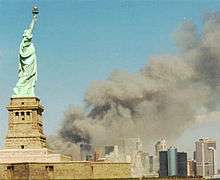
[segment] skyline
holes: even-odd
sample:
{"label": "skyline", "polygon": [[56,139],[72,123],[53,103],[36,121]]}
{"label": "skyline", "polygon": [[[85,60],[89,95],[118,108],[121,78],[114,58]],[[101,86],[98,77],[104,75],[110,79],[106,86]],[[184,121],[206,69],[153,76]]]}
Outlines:
{"label": "skyline", "polygon": [[[92,2],[74,1],[63,2],[55,1],[54,3],[38,1],[40,10],[40,14],[33,38],[37,53],[38,59],[39,72],[40,76],[37,85],[37,94],[41,99],[42,103],[46,106],[46,112],[44,118],[46,134],[53,134],[58,129],[63,117],[63,113],[70,104],[83,104],[83,95],[92,80],[105,80],[113,69],[125,69],[132,73],[138,71],[152,55],[168,53],[178,53],[172,40],[172,33],[176,28],[185,18],[193,21],[201,32],[202,14],[207,11],[220,10],[220,3],[216,1],[208,2],[204,1],[186,2],[172,4],[174,8],[170,7],[172,2],[165,3],[160,1],[154,2],[142,2],[120,1],[119,6],[117,1],[108,2],[106,1],[101,2],[97,1]],[[24,27],[30,22],[31,9],[33,2],[22,1],[0,1],[0,9],[2,26],[0,36],[1,41],[0,46],[1,57],[0,63],[1,119],[1,145],[6,132],[7,124],[7,113],[4,107],[9,101],[14,86],[17,80],[17,59],[18,49]],[[212,117],[212,121],[195,124],[188,130],[184,132],[180,141],[185,142],[192,138],[196,139],[202,133],[206,136],[210,136],[217,139],[220,135],[216,128],[220,126],[219,122]],[[163,12],[164,8],[168,11]],[[196,135],[192,134],[197,131]],[[182,148],[190,148],[185,146]]]}

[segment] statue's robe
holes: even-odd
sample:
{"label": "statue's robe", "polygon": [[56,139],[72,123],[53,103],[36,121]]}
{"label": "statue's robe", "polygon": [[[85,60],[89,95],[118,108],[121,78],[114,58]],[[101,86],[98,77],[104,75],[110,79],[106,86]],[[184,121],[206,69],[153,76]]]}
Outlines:
{"label": "statue's robe", "polygon": [[31,35],[30,31],[26,30],[23,36],[23,37],[22,41],[20,45],[19,56],[19,67],[18,78],[19,78],[15,88],[14,89],[14,93],[13,97],[31,97],[35,96],[34,90],[36,81],[37,81],[37,67],[35,49],[33,43],[31,42],[32,38],[32,33]]}

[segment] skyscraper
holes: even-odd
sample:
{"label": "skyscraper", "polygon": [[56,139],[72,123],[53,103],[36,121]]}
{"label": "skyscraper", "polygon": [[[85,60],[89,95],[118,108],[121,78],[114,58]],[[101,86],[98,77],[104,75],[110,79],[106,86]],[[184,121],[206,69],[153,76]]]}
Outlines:
{"label": "skyscraper", "polygon": [[168,175],[168,162],[167,155],[167,151],[160,151],[159,154],[159,176],[162,177],[167,177]]}
{"label": "skyscraper", "polygon": [[114,146],[112,145],[108,146],[105,146],[105,154],[109,154],[113,152],[114,150]]}
{"label": "skyscraper", "polygon": [[187,153],[183,152],[177,152],[177,175],[182,177],[186,177],[187,175]]}
{"label": "skyscraper", "polygon": [[159,141],[155,144],[155,155],[159,157],[159,152],[162,151],[167,151],[167,144],[165,139],[163,139]]}
{"label": "skyscraper", "polygon": [[167,144],[165,139],[160,139],[162,140],[158,141],[157,142],[155,145],[155,150],[154,165],[154,170],[155,172],[159,172],[160,171],[159,166],[159,162],[160,164],[159,159],[160,154],[159,156],[160,151],[167,151]]}
{"label": "skyscraper", "polygon": [[80,150],[81,160],[88,160],[91,155],[92,155],[92,150],[91,152],[92,149],[90,148],[92,148],[90,144],[83,143],[81,144],[80,145]]}
{"label": "skyscraper", "polygon": [[214,175],[217,167],[216,166],[216,141],[209,139],[198,139],[200,140],[195,143],[196,147],[195,157],[196,163],[196,167],[197,175],[205,177],[209,177]]}
{"label": "skyscraper", "polygon": [[139,177],[139,176],[143,176],[145,170],[143,165],[144,163],[145,157],[144,157],[145,155],[143,151],[142,142],[140,138],[139,137],[137,138],[127,138],[123,139],[123,145],[122,150],[124,157],[125,161],[131,163],[131,170],[132,176]]}
{"label": "skyscraper", "polygon": [[194,160],[188,160],[187,163],[187,176],[192,176],[190,177],[196,176],[196,161]]}
{"label": "skyscraper", "polygon": [[123,140],[123,144],[124,154],[132,154],[133,152],[137,153],[135,152],[141,151],[143,150],[142,146],[142,142],[140,138],[126,138]]}
{"label": "skyscraper", "polygon": [[153,156],[148,156],[149,160],[149,172],[152,173],[153,172],[154,158]]}
{"label": "skyscraper", "polygon": [[186,177],[187,175],[187,153],[183,152],[177,152],[177,148],[173,147],[171,147],[167,150],[169,151],[160,151],[159,154],[159,162],[160,168],[159,173],[160,177],[173,176],[177,176]]}
{"label": "skyscraper", "polygon": [[177,174],[177,148],[173,147],[170,147],[168,150],[167,154],[168,158],[168,176],[176,176]]}

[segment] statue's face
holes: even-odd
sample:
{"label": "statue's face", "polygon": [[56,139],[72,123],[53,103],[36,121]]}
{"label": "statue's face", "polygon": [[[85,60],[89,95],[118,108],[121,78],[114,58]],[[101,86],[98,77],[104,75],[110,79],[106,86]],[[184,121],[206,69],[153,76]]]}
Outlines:
{"label": "statue's face", "polygon": [[29,46],[31,43],[31,39],[30,39],[26,36],[24,36],[24,46]]}

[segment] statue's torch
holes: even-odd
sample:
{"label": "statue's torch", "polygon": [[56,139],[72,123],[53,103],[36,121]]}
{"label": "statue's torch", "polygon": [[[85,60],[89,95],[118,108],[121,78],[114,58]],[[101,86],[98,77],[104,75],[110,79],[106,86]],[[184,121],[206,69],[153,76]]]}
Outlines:
{"label": "statue's torch", "polygon": [[39,8],[37,6],[33,6],[32,11],[33,16],[37,15],[39,12]]}

